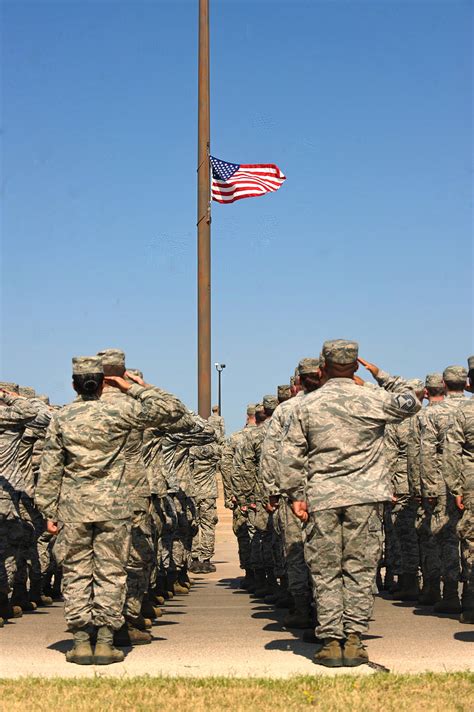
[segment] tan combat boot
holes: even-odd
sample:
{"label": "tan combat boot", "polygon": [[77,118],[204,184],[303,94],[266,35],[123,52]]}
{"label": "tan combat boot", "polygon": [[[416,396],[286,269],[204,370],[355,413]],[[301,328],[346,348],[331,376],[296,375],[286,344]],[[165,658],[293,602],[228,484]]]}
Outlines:
{"label": "tan combat boot", "polygon": [[125,623],[118,631],[115,631],[113,639],[115,645],[119,647],[128,647],[140,645],[150,644],[152,640],[151,634],[147,631],[137,629],[129,623]]}
{"label": "tan combat boot", "polygon": [[124,656],[125,658],[123,651],[119,650],[113,646],[113,642],[114,634],[112,630],[106,626],[103,626],[98,629],[97,640],[94,652],[94,663],[97,665],[106,665],[124,661]]}
{"label": "tan combat boot", "polygon": [[362,642],[359,634],[355,633],[349,633],[343,648],[343,665],[349,667],[353,667],[368,663],[369,661],[368,655],[365,647]]}
{"label": "tan combat boot", "polygon": [[94,662],[94,658],[90,640],[90,631],[87,629],[80,629],[74,632],[74,645],[72,649],[66,652],[66,662],[73,663],[80,665],[92,665]]}
{"label": "tan combat boot", "polygon": [[341,645],[341,641],[337,639],[325,639],[322,647],[318,650],[314,656],[314,662],[317,664],[332,668],[337,667],[343,667],[343,658]]}

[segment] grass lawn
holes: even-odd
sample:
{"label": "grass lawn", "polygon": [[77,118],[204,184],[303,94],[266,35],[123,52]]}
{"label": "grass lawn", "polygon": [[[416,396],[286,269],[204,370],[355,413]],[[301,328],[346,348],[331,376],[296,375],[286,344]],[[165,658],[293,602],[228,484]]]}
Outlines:
{"label": "grass lawn", "polygon": [[30,710],[37,712],[103,712],[112,710],[180,712],[212,710],[247,711],[320,710],[352,712],[356,710],[388,712],[401,712],[405,710],[447,712],[454,710],[474,712],[474,674],[466,673],[405,675],[378,673],[371,676],[299,677],[286,680],[215,678],[189,678],[139,677],[117,679],[98,676],[90,679],[52,679],[26,678],[19,680],[0,680],[0,710],[11,712]]}

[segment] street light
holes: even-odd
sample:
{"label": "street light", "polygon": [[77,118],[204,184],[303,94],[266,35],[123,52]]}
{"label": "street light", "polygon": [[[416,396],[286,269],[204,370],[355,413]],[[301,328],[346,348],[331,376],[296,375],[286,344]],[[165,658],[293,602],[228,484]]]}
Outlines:
{"label": "street light", "polygon": [[215,367],[218,373],[218,410],[220,416],[221,414],[221,374],[223,370],[226,366],[225,364],[215,363]]}

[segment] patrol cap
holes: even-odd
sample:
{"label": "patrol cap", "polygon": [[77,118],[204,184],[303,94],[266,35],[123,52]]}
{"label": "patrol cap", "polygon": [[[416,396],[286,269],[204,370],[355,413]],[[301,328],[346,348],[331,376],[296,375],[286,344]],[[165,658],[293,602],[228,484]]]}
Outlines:
{"label": "patrol cap", "polygon": [[263,407],[265,411],[271,411],[275,410],[278,405],[279,405],[278,400],[275,395],[267,395],[263,396]]}
{"label": "patrol cap", "polygon": [[440,388],[444,386],[443,377],[442,373],[435,372],[427,375],[425,380],[425,384],[426,388]]}
{"label": "patrol cap", "polygon": [[0,389],[2,389],[19,394],[19,385],[15,383],[9,382],[0,382]]}
{"label": "patrol cap", "polygon": [[340,339],[325,341],[323,347],[323,355],[325,362],[343,366],[355,363],[358,357],[358,342]]}
{"label": "patrol cap", "polygon": [[468,357],[468,367],[469,371],[474,370],[474,355]]}
{"label": "patrol cap", "polygon": [[212,411],[213,413],[217,413],[219,412],[219,408],[218,405],[214,405],[213,407],[212,405]]}
{"label": "patrol cap", "polygon": [[143,372],[140,370],[139,369],[127,368],[127,372],[142,379],[143,381]]}
{"label": "patrol cap", "polygon": [[299,361],[298,367],[299,376],[304,375],[313,374],[317,373],[320,367],[320,358],[304,358]]}
{"label": "patrol cap", "polygon": [[283,399],[287,399],[291,397],[291,387],[292,386],[284,384],[286,385],[278,385],[277,390],[278,400]]}
{"label": "patrol cap", "polygon": [[256,407],[255,404],[248,404],[246,411],[246,414],[249,416],[254,416],[256,411]]}
{"label": "patrol cap", "polygon": [[262,413],[264,412],[264,408],[263,403],[257,403],[255,406],[255,413]]}
{"label": "patrol cap", "polygon": [[443,373],[443,379],[446,383],[456,385],[462,385],[466,382],[468,374],[467,370],[465,367],[458,365],[453,365],[446,368]]}
{"label": "patrol cap", "polygon": [[97,355],[102,359],[103,368],[106,375],[122,375],[125,370],[125,354],[123,350],[111,348],[99,351]]}
{"label": "patrol cap", "polygon": [[424,391],[425,386],[423,381],[420,379],[408,379],[407,383],[410,389],[416,392],[419,392]]}
{"label": "patrol cap", "polygon": [[36,390],[31,387],[25,386],[20,386],[19,389],[19,395],[20,395],[29,399],[34,398],[35,398],[36,394]]}
{"label": "patrol cap", "polygon": [[73,375],[92,374],[104,374],[101,358],[97,356],[81,356],[79,357],[73,357],[72,361],[73,369]]}

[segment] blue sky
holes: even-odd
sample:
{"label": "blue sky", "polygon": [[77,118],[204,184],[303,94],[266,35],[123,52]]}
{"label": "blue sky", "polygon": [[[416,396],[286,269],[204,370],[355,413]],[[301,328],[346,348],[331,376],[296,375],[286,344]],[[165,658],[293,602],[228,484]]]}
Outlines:
{"label": "blue sky", "polygon": [[[276,162],[288,177],[278,193],[225,206],[213,203],[213,361],[225,361],[223,412],[231,431],[242,423],[245,405],[287,381],[300,357],[318,354],[324,338],[358,338],[363,356],[410,378],[460,362],[473,352],[472,231],[472,5],[460,1],[290,2],[211,0],[211,110],[213,155],[235,163]],[[131,367],[141,367],[149,380],[177,393],[192,407],[196,407],[196,259],[197,5],[195,1],[63,2],[3,2],[2,335],[1,378],[35,386],[58,402],[70,401],[70,358],[109,347],[123,347]]]}

